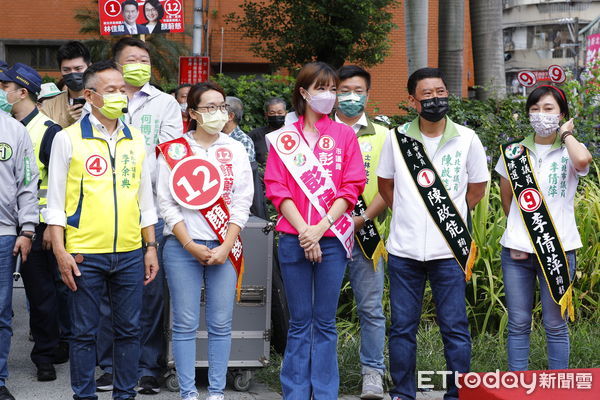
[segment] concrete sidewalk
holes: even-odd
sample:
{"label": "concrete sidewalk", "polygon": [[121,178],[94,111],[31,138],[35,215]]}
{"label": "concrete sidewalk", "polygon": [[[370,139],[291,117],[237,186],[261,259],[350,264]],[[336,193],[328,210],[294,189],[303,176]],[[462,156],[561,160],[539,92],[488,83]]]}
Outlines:
{"label": "concrete sidewalk", "polygon": [[[13,335],[9,359],[9,376],[6,382],[7,387],[17,400],[63,400],[72,398],[69,373],[69,363],[56,365],[57,380],[50,382],[38,382],[36,378],[36,369],[29,357],[32,345],[28,340],[28,316],[25,293],[22,287],[22,281],[19,281],[13,292],[13,308],[15,315],[13,322]],[[236,392],[228,386],[225,396],[226,400],[281,400],[281,395],[272,391],[262,383],[252,382],[249,392]],[[136,399],[159,400],[175,400],[180,399],[178,393],[170,392],[163,387],[161,393],[154,395],[138,395]],[[417,399],[443,400],[443,392],[430,392],[417,395]],[[200,381],[199,391],[200,389],[201,400],[206,393],[206,377]],[[111,392],[98,393],[100,400],[111,400]],[[342,400],[358,400],[359,396],[342,396]]]}

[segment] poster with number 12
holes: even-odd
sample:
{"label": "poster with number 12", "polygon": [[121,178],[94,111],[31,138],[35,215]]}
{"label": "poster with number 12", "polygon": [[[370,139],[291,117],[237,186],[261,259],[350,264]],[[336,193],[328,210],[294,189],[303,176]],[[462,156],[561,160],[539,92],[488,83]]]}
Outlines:
{"label": "poster with number 12", "polygon": [[183,0],[98,0],[99,8],[100,30],[101,35],[126,35],[155,34],[179,32],[184,32],[184,27]]}

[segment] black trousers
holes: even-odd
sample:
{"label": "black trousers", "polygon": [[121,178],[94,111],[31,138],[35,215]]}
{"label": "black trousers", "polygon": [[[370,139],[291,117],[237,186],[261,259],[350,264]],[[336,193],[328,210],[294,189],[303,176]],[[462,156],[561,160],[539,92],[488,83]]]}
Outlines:
{"label": "black trousers", "polygon": [[22,263],[21,272],[30,309],[30,327],[34,342],[34,346],[31,353],[31,359],[34,364],[53,362],[55,349],[58,345],[60,337],[59,330],[59,311],[56,282],[57,266],[56,260],[51,250],[42,250],[42,236],[47,224],[40,224],[36,229],[36,237],[26,263]]}

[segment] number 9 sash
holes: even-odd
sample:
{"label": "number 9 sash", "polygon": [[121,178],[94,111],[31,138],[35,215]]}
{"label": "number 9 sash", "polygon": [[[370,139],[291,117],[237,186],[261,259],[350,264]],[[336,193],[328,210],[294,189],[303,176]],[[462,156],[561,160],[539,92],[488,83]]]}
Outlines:
{"label": "number 9 sash", "polygon": [[[195,156],[187,140],[184,137],[160,144],[156,148],[156,156],[163,155],[171,171],[169,182],[170,190],[173,197],[181,206],[190,209],[197,209],[217,236],[220,243],[224,242],[227,232],[230,216],[228,207],[222,196],[224,184],[223,173],[231,169],[231,164],[221,164],[219,169],[206,159]],[[243,250],[241,239],[238,235],[230,252],[229,256],[237,275],[237,298],[239,302],[244,267]]]}
{"label": "number 9 sash", "polygon": [[[336,198],[336,187],[328,173],[313,152],[302,138],[294,125],[289,125],[266,135],[266,137],[296,182],[322,218],[326,215]],[[349,213],[345,213],[329,228],[343,245],[346,251],[347,258],[351,258],[354,242],[354,225],[353,220]],[[333,140],[325,136],[321,139]],[[330,149],[335,149],[332,144]]]}
{"label": "number 9 sash", "polygon": [[500,146],[501,152],[516,203],[537,258],[541,267],[552,298],[561,308],[562,317],[567,310],[570,318],[574,321],[574,309],[572,301],[572,283],[570,277],[567,258],[562,246],[550,213],[545,202],[532,169],[527,148],[520,143],[511,143]]}

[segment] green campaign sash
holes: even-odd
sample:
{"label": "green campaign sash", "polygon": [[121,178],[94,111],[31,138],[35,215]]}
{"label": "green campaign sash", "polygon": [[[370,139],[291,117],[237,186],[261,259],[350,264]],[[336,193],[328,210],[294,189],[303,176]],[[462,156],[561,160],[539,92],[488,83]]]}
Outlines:
{"label": "green campaign sash", "polygon": [[[374,269],[377,270],[377,266],[380,259],[382,256],[387,262],[387,252],[383,241],[372,219],[366,221],[361,230],[355,234],[356,240],[363,253],[367,259],[372,260]],[[360,195],[352,215],[355,216],[360,216],[366,211],[367,205],[362,195]]]}
{"label": "green campaign sash", "polygon": [[532,169],[528,149],[519,142],[501,145],[502,156],[514,197],[524,224],[553,300],[561,306],[561,315],[568,311],[570,319],[574,321],[574,309],[572,299],[572,285],[567,258],[551,216]]}
{"label": "green campaign sash", "polygon": [[396,127],[395,132],[400,151],[404,159],[422,200],[430,216],[446,241],[455,258],[465,274],[466,280],[470,279],[474,263],[477,256],[477,247],[475,242],[472,238],[466,225],[448,193],[435,168],[426,153],[422,143],[402,133]]}

